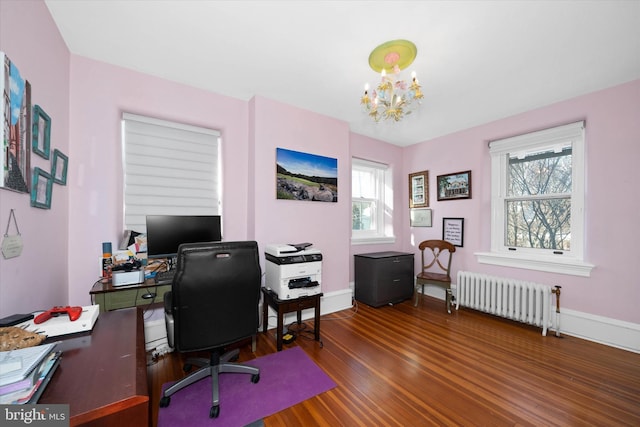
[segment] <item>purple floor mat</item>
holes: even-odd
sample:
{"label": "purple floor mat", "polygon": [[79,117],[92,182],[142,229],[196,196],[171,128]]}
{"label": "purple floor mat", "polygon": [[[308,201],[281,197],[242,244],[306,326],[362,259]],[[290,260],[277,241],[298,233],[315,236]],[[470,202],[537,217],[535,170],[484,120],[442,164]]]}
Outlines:
{"label": "purple floor mat", "polygon": [[[171,396],[171,402],[168,407],[159,409],[158,427],[179,427],[210,426],[241,427],[287,408],[332,388],[336,386],[335,382],[320,369],[306,354],[300,347],[295,347],[283,351],[261,357],[243,363],[260,368],[260,381],[256,384],[251,383],[251,376],[247,374],[221,374],[220,379],[220,416],[214,419],[208,418],[211,405],[211,378],[206,378],[179,391]],[[174,383],[167,383],[162,386],[163,391]]]}

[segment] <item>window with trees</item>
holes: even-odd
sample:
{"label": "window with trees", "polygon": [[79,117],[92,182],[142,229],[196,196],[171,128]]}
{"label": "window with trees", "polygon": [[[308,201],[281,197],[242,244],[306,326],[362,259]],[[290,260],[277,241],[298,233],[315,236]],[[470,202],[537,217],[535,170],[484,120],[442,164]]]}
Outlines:
{"label": "window with trees", "polygon": [[492,172],[492,200],[491,253],[477,253],[480,262],[580,275],[589,275],[592,265],[584,262],[584,121],[491,142],[490,149]]}

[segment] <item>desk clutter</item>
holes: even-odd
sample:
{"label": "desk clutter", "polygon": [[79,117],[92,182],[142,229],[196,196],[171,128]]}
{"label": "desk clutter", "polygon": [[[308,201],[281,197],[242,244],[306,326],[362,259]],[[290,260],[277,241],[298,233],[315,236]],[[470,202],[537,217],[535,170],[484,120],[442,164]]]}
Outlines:
{"label": "desk clutter", "polygon": [[[61,352],[56,350],[57,343],[50,343],[0,352],[0,404],[19,404],[36,403],[60,363]],[[9,327],[17,330],[21,328]]]}
{"label": "desk clutter", "polygon": [[56,337],[83,332],[91,331],[98,317],[99,309],[98,305],[82,307],[54,307],[50,310],[24,315],[14,315],[0,320],[0,324],[11,324],[11,326],[0,327],[0,404],[19,404],[36,403],[59,365],[62,353],[59,342],[45,343],[46,338]]}

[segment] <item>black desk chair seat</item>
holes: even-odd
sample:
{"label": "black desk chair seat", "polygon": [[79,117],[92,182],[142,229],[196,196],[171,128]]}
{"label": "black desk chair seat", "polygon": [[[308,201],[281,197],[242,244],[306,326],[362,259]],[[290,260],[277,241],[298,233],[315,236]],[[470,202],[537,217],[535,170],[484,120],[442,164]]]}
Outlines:
{"label": "black desk chair seat", "polygon": [[182,389],[206,377],[212,377],[212,403],[209,416],[215,419],[219,414],[219,375],[223,373],[241,373],[250,374],[252,383],[257,383],[260,378],[259,369],[251,366],[233,363],[239,353],[238,349],[225,353],[225,348],[234,343],[249,338],[255,339],[259,323],[258,304],[260,296],[261,276],[257,242],[220,242],[185,244],[179,248],[176,272],[170,293],[165,294],[165,316],[169,345],[181,352],[210,351],[210,359],[187,359],[184,370],[188,372],[193,364],[201,367],[165,390],[160,400],[160,408],[170,405],[170,396]]}

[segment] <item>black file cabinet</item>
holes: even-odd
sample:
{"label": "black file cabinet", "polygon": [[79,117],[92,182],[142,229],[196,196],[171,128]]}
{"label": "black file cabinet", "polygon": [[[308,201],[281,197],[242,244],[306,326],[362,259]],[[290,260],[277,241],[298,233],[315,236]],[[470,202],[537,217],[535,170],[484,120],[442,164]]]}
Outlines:
{"label": "black file cabinet", "polygon": [[355,299],[373,307],[377,307],[391,303],[397,303],[412,298],[414,290],[414,255],[410,253],[387,251],[383,252],[369,253],[354,255],[355,271]]}

